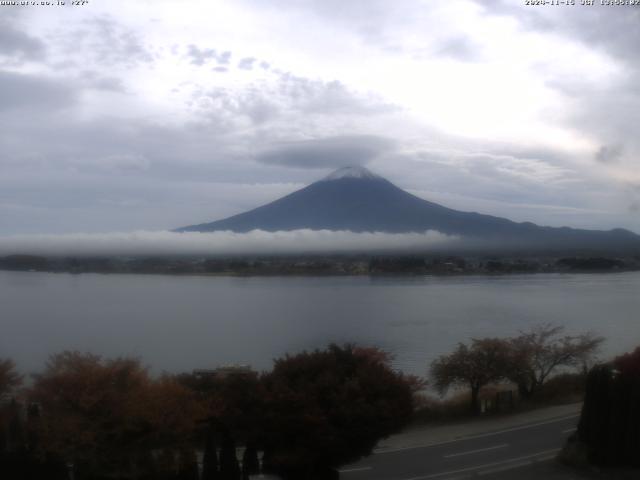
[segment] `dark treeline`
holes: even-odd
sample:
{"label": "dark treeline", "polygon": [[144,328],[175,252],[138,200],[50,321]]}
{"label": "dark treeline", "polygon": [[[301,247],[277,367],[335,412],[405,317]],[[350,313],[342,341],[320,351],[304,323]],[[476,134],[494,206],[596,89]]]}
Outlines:
{"label": "dark treeline", "polygon": [[12,255],[0,258],[0,269],[16,271],[36,271],[82,273],[194,274],[207,275],[348,275],[427,274],[439,275],[454,274],[487,274],[630,271],[640,269],[640,257],[615,258],[596,256],[562,257],[533,255],[518,257],[495,255],[466,256],[436,255],[332,255],[237,257],[199,258],[191,257],[50,257],[26,255]]}
{"label": "dark treeline", "polygon": [[574,448],[590,463],[602,466],[625,466],[640,467],[640,347],[633,352],[616,358],[613,362],[594,367],[588,375],[584,405],[577,432],[570,441],[569,448]]}
{"label": "dark treeline", "polygon": [[[153,480],[245,480],[258,473],[279,475],[282,479],[319,480],[338,478],[337,468],[369,454],[379,440],[403,428],[412,419],[423,382],[390,369],[388,355],[378,349],[331,345],[327,348],[277,359],[271,371],[261,373],[239,366],[152,377],[139,360],[127,358],[106,359],[89,353],[65,352],[53,356],[26,388],[12,361],[0,359],[0,479]],[[586,376],[586,396],[579,427],[566,449],[599,466],[639,466],[640,450],[640,348],[607,364],[591,366],[593,356],[602,339],[589,334],[565,336],[560,328],[543,324],[515,337],[476,339],[435,360],[430,368],[434,385],[444,391],[450,384],[469,388],[472,413],[479,413],[479,391],[491,384],[502,383],[516,389],[522,399],[536,398],[556,378],[562,379],[567,368],[576,368]]]}
{"label": "dark treeline", "polygon": [[242,480],[260,472],[276,474],[285,479],[321,479],[338,478],[336,468],[370,453],[378,440],[402,428],[410,419],[420,381],[391,370],[388,355],[374,348],[332,345],[325,350],[301,353],[276,360],[272,371],[259,374],[243,366],[152,377],[138,360],[125,358],[105,359],[88,353],[66,352],[52,356],[41,373],[34,375],[32,385],[21,389],[22,380],[9,360],[0,361],[0,477],[4,479],[68,479],[72,471],[74,479]]}

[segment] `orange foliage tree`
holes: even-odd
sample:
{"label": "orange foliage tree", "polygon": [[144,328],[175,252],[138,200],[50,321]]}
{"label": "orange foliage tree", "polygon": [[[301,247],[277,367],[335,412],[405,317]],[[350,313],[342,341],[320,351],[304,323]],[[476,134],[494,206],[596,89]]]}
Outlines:
{"label": "orange foliage tree", "polygon": [[173,379],[165,376],[154,382],[138,360],[125,358],[107,360],[95,355],[75,352],[65,352],[51,357],[43,373],[36,376],[30,395],[31,399],[39,403],[42,411],[39,427],[40,448],[50,454],[54,454],[75,465],[76,478],[89,478],[113,475],[129,476],[148,463],[150,450],[188,442],[199,412],[197,403],[192,393]]}

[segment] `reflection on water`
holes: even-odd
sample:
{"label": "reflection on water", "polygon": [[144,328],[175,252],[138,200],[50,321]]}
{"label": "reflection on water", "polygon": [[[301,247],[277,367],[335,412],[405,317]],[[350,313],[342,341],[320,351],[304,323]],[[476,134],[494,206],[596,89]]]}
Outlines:
{"label": "reflection on water", "polygon": [[247,363],[258,369],[270,368],[272,359],[286,353],[325,346],[329,342],[351,342],[380,346],[396,355],[395,366],[411,373],[423,375],[433,357],[449,351],[457,342],[476,337],[511,335],[536,323],[549,322],[565,325],[570,332],[594,331],[608,338],[603,355],[613,355],[640,344],[640,273],[560,275],[527,275],[492,277],[364,277],[332,278],[282,277],[260,278],[196,277],[0,272],[0,357],[11,356],[25,372],[39,369],[49,354],[66,349],[87,350],[101,354],[139,356],[156,371],[180,371],[229,363]]}

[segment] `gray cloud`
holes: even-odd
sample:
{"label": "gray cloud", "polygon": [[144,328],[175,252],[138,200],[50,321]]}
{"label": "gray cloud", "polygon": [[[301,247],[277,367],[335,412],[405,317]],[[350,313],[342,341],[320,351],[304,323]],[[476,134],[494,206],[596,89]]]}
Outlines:
{"label": "gray cloud", "polygon": [[[442,31],[438,8],[424,2],[405,0],[400,7],[387,0],[271,0],[269,4],[285,14],[306,15],[314,17],[321,22],[330,24],[332,29],[338,27],[354,35],[365,47],[375,47],[386,53],[395,54],[407,53],[415,57],[421,57],[426,53],[446,56],[467,62],[480,60],[481,52],[471,40],[466,38],[464,30],[447,25],[447,33],[443,39],[439,39],[427,48],[414,45],[408,45],[403,35],[406,31],[417,30],[432,30],[438,33]],[[262,2],[258,0],[238,0],[255,7],[260,7]]]}
{"label": "gray cloud", "polygon": [[245,57],[240,60],[238,64],[238,68],[246,70],[252,70],[255,62],[258,61],[253,57]]}
{"label": "gray cloud", "polygon": [[[597,0],[593,6],[586,7],[577,5],[572,10],[570,15],[559,15],[551,9],[538,9],[525,7],[522,3],[516,3],[503,0],[473,0],[488,14],[512,17],[523,30],[548,33],[554,33],[571,40],[583,43],[591,49],[597,51],[604,51],[612,55],[636,65],[640,64],[640,59],[635,49],[629,47],[640,43],[640,31],[636,28],[640,21],[640,12],[637,8],[621,6],[615,7],[600,5]],[[624,31],[624,35],[619,34]]]}
{"label": "gray cloud", "polygon": [[46,38],[47,42],[52,45],[51,50],[64,59],[56,64],[57,69],[85,68],[89,64],[94,64],[102,68],[120,68],[129,69],[142,65],[150,65],[154,60],[154,54],[144,40],[140,32],[131,28],[108,15],[90,17],[74,28],[60,29]]}
{"label": "gray cloud", "polygon": [[[592,48],[604,50],[620,58],[636,63],[640,62],[636,51],[628,46],[637,44],[640,40],[640,31],[636,28],[640,21],[640,12],[637,8],[621,6],[619,7],[603,6],[598,3],[591,7],[582,7],[574,8],[571,15],[558,15],[545,9],[527,9],[526,15],[523,14],[523,6],[510,4],[504,1],[497,1],[475,0],[490,13],[504,14],[514,16],[525,29],[552,32],[583,42]],[[619,33],[625,31],[625,36]]]}
{"label": "gray cloud", "polygon": [[437,50],[435,54],[453,58],[460,61],[471,62],[480,60],[482,56],[480,48],[467,37],[463,36],[458,36],[445,41]]}
{"label": "gray cloud", "polygon": [[[605,229],[626,225],[633,230],[639,230],[630,219],[628,209],[629,197],[621,192],[618,185],[612,184],[602,175],[591,176],[588,170],[576,169],[576,159],[562,157],[552,152],[486,145],[479,146],[455,144],[451,147],[431,150],[426,148],[413,151],[392,152],[378,161],[373,161],[368,167],[386,177],[399,186],[425,199],[455,209],[496,215],[518,221],[529,221],[542,225]],[[494,153],[502,151],[511,153]]]}
{"label": "gray cloud", "polygon": [[[148,171],[151,165],[151,163],[149,159],[142,155],[134,154],[115,154],[100,158],[94,164],[94,168],[107,171],[126,172],[141,172]],[[82,163],[80,167],[84,166]]]}
{"label": "gray cloud", "polygon": [[[365,43],[377,45],[384,49],[398,49],[395,37],[403,27],[420,18],[425,14],[425,6],[404,1],[401,8],[393,8],[387,0],[352,0],[348,1],[338,0],[273,0],[270,4],[277,7],[281,11],[307,12],[329,22],[333,25],[341,25],[356,33]],[[262,3],[256,0],[243,0],[254,7]]]}
{"label": "gray cloud", "polygon": [[218,55],[217,60],[219,64],[223,65],[227,65],[230,63],[231,55],[232,55],[230,51],[225,51]]}
{"label": "gray cloud", "polygon": [[78,99],[78,93],[67,83],[60,80],[40,76],[0,71],[0,112],[10,110],[20,109],[53,110],[70,107]]}
{"label": "gray cloud", "polygon": [[99,72],[92,70],[86,70],[81,73],[80,76],[85,88],[115,92],[125,93],[126,89],[122,79],[112,76],[104,76]]}
{"label": "gray cloud", "polygon": [[[101,231],[126,228],[169,228],[195,222],[199,219],[228,216],[274,199],[302,186],[308,180],[303,174],[283,175],[283,170],[252,162],[250,151],[266,140],[250,132],[238,132],[232,128],[219,128],[228,119],[220,118],[160,125],[154,119],[103,115],[89,119],[76,116],[74,109],[68,110],[64,106],[76,106],[75,96],[70,103],[58,102],[66,96],[54,89],[55,102],[49,100],[32,104],[26,93],[19,89],[10,100],[23,106],[0,111],[0,121],[3,125],[0,143],[0,219],[0,233],[23,232]],[[11,81],[41,93],[41,83],[28,83],[22,75]],[[8,89],[0,89],[0,95]]]}
{"label": "gray cloud", "polygon": [[190,57],[192,64],[200,66],[208,62],[209,60],[217,58],[217,54],[215,49],[201,49],[192,44],[187,47],[188,49],[187,56]]}
{"label": "gray cloud", "polygon": [[[259,81],[248,85],[243,88],[211,88],[199,87],[193,93],[190,106],[200,115],[211,120],[220,129],[232,129],[238,126],[244,126],[243,120],[249,119],[253,125],[262,126],[269,122],[286,121],[289,126],[281,125],[282,129],[295,130],[290,119],[300,115],[307,115],[306,123],[311,123],[315,120],[310,115],[338,118],[338,117],[382,115],[399,112],[398,107],[372,95],[352,91],[338,81],[313,80],[288,73],[277,73],[273,79]],[[217,67],[213,70],[224,72],[226,67]]]}
{"label": "gray cloud", "polygon": [[29,61],[33,60],[38,61],[44,60],[46,56],[46,48],[43,41],[35,37],[31,36],[16,28],[7,21],[0,20],[0,55],[11,57],[12,61]]}
{"label": "gray cloud", "polygon": [[[198,113],[212,121],[220,131],[231,128],[233,124],[247,118],[254,124],[260,125],[281,115],[284,106],[277,103],[273,96],[270,100],[267,92],[256,87],[249,87],[241,91],[224,88],[215,88],[204,91],[198,89],[193,93],[191,106]],[[226,71],[226,67],[215,67],[223,69],[222,73]]]}
{"label": "gray cloud", "polygon": [[345,136],[278,144],[261,153],[256,157],[257,161],[267,164],[311,169],[322,168],[337,168],[349,165],[365,165],[380,155],[393,150],[395,146],[394,142],[386,138],[374,136],[366,136]]}
{"label": "gray cloud", "polygon": [[602,145],[596,153],[595,157],[596,161],[606,164],[614,163],[618,161],[623,153],[623,148],[619,145]]}
{"label": "gray cloud", "polygon": [[253,83],[242,89],[217,88],[199,89],[193,93],[193,106],[203,115],[227,122],[242,116],[247,118],[257,125],[283,117],[294,115],[348,116],[381,115],[398,112],[400,108],[372,95],[364,94],[352,91],[338,81],[328,81],[314,80],[285,73],[277,73],[274,81],[264,81]]}
{"label": "gray cloud", "polygon": [[[505,155],[483,152],[442,150],[444,151],[420,151],[413,154],[414,161],[407,159],[413,167],[412,179],[408,183],[408,188],[416,188],[420,187],[434,191],[452,192],[473,197],[513,203],[549,203],[556,199],[559,193],[566,198],[565,189],[567,182],[575,181],[574,172],[557,166],[553,163],[548,163],[543,159],[533,157]],[[397,160],[398,165],[404,163]]]}
{"label": "gray cloud", "polygon": [[562,73],[540,66],[541,70],[547,78],[547,86],[554,88],[571,99],[573,107],[565,112],[566,123],[572,128],[602,145],[595,155],[595,159],[602,168],[618,168],[637,169],[640,156],[640,140],[634,128],[640,105],[640,54],[630,46],[640,43],[640,9],[632,6],[603,6],[597,2],[592,6],[574,6],[570,15],[560,15],[546,8],[536,9],[527,7],[500,0],[475,0],[488,14],[510,16],[523,31],[556,35],[573,44],[580,44],[589,50],[607,59],[616,71],[613,79],[609,81],[594,81],[573,74],[570,69]]}
{"label": "gray cloud", "polygon": [[398,111],[399,107],[385,102],[372,96],[361,96],[349,90],[345,85],[338,81],[323,82],[293,75],[285,72],[281,77],[277,92],[290,99],[295,107],[304,113],[312,113],[335,114],[341,113],[356,114],[364,114],[387,113]]}
{"label": "gray cloud", "polygon": [[331,252],[358,252],[396,250],[426,250],[460,242],[460,237],[446,235],[432,230],[422,233],[401,234],[379,233],[356,233],[347,231],[305,230],[270,232],[256,230],[246,233],[223,232],[203,233],[191,232],[185,233],[138,231],[127,233],[47,235],[17,235],[0,237],[0,255],[23,253],[46,255],[181,255],[276,254]]}
{"label": "gray cloud", "polygon": [[194,44],[187,45],[187,57],[190,58],[190,62],[195,65],[201,66],[212,60],[216,62],[219,65],[229,65],[232,54],[230,51],[219,52],[215,49],[206,48],[202,49]]}
{"label": "gray cloud", "polygon": [[140,63],[149,63],[153,61],[153,55],[144,43],[139,34],[135,31],[126,27],[110,17],[99,17],[90,21],[88,26],[100,40],[91,42],[91,46],[95,53],[97,61],[101,64],[123,64],[129,66],[134,66]]}

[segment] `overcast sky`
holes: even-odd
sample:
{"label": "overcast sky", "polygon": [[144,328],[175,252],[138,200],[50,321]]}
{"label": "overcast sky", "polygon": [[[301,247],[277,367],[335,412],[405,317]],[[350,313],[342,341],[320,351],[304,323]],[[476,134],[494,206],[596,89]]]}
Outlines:
{"label": "overcast sky", "polygon": [[640,122],[640,7],[525,6],[523,0],[401,0],[262,0],[196,1],[92,0],[85,6],[0,6],[0,235],[15,234],[159,230],[219,219],[280,197],[346,164],[362,164],[418,196],[459,209],[477,211],[540,224],[596,228],[626,227],[640,233]]}

